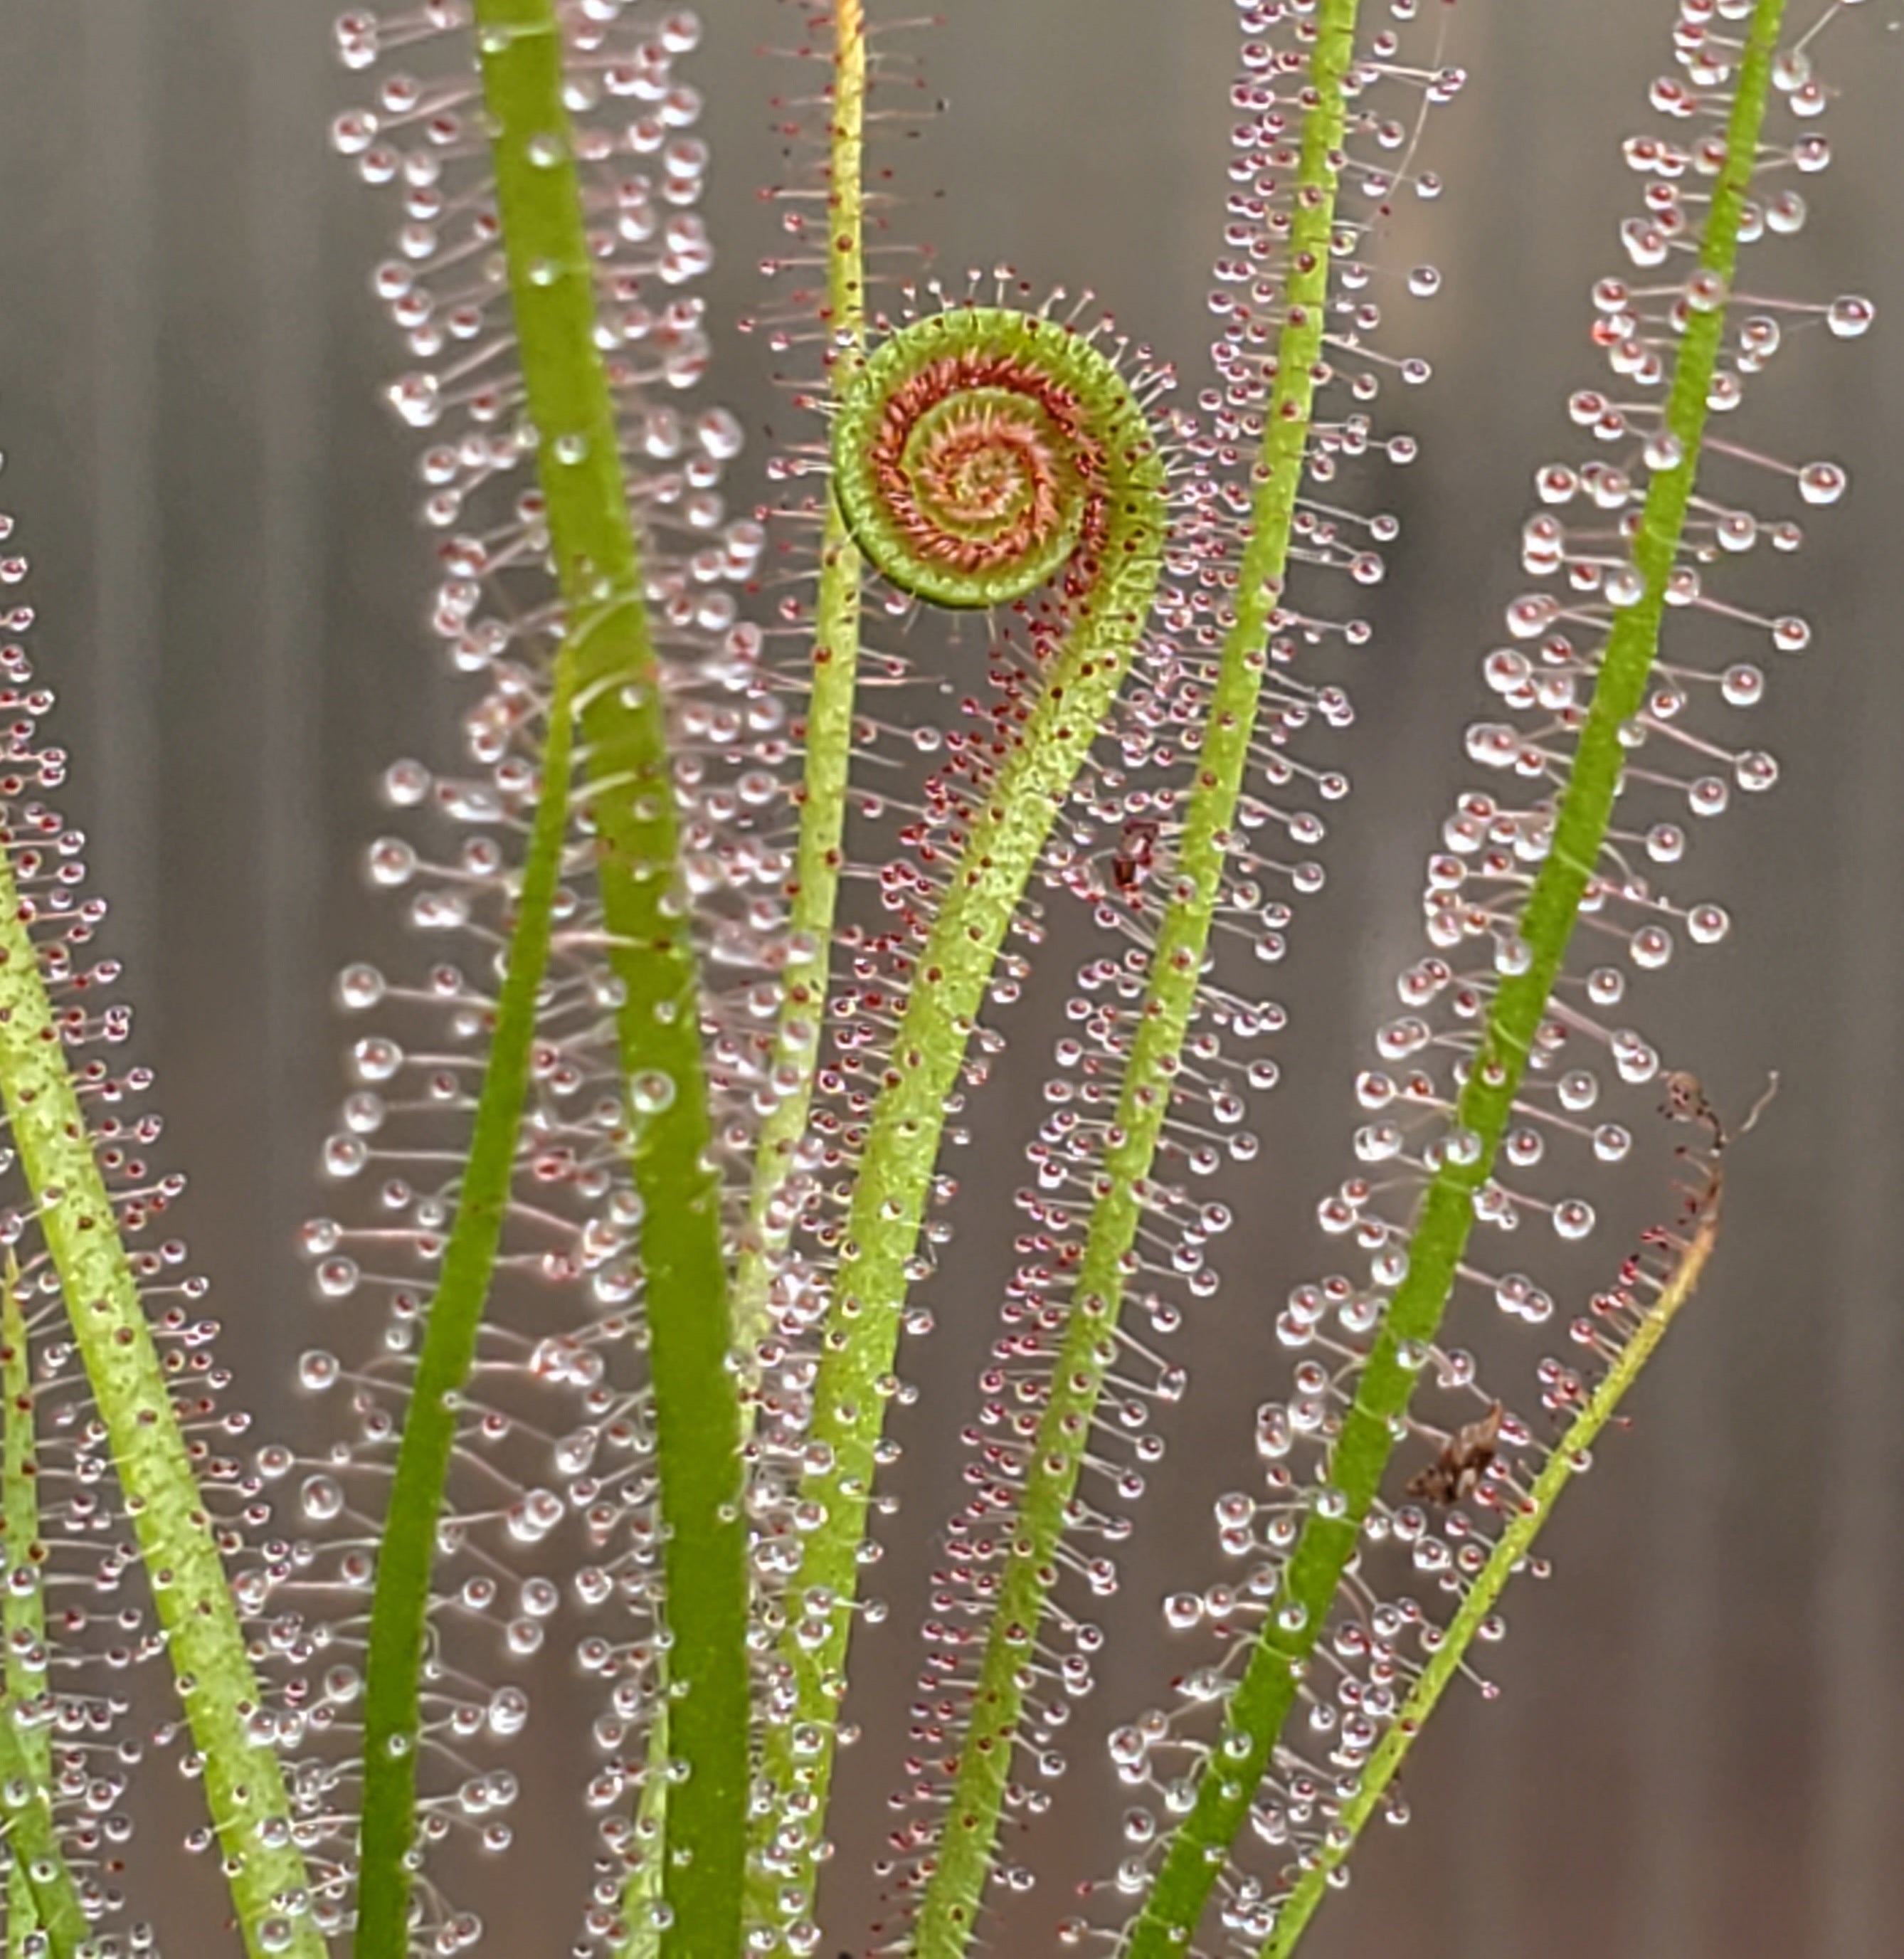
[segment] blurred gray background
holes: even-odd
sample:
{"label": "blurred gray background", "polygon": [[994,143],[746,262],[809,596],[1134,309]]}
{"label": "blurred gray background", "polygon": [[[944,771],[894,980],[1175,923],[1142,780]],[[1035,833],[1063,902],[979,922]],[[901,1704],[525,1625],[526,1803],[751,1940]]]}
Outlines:
{"label": "blurred gray background", "polygon": [[[1767,446],[1842,459],[1855,494],[1817,516],[1780,602],[1812,613],[1815,650],[1779,669],[1761,733],[1787,767],[1779,793],[1702,838],[1701,891],[1727,898],[1741,920],[1649,1027],[1741,1104],[1768,1067],[1785,1089],[1734,1172],[1725,1242],[1704,1294],[1552,1534],[1556,1580],[1511,1599],[1499,1700],[1463,1693],[1420,1750],[1408,1781],[1415,1821],[1382,1833],[1312,1937],[1315,1959],[1881,1959],[1904,1923],[1904,52],[1894,0],[1841,22],[1823,49],[1838,158],[1787,267],[1810,295],[1868,293],[1879,328],[1861,343],[1810,337],[1753,400],[1753,431]],[[113,946],[132,962],[141,1049],[160,1068],[171,1157],[192,1173],[189,1228],[268,1431],[289,1418],[306,1280],[290,1249],[296,1224],[317,1208],[316,1154],[338,1091],[330,975],[347,957],[383,956],[396,935],[357,873],[376,777],[404,753],[450,753],[455,698],[419,627],[427,551],[412,520],[412,440],[382,413],[376,385],[401,364],[365,291],[387,214],[325,149],[324,130],[357,97],[330,62],[329,0],[0,0],[0,500],[21,520]],[[1434,261],[1446,276],[1431,304],[1403,304],[1388,344],[1429,356],[1433,386],[1388,404],[1424,458],[1384,497],[1407,527],[1376,608],[1376,643],[1356,657],[1362,715],[1347,755],[1359,786],[1280,980],[1297,1020],[1223,1294],[1185,1339],[1196,1379],[1127,1567],[1122,1632],[1072,1748],[1056,1811],[1023,1853],[1046,1879],[1001,1930],[998,1949],[1048,1950],[1077,1878],[1103,1872],[1122,1805],[1095,1735],[1160,1697],[1174,1662],[1154,1611],[1172,1585],[1216,1567],[1210,1500],[1249,1485],[1250,1411],[1277,1390],[1268,1319],[1290,1282],[1322,1268],[1315,1197],[1344,1171],[1350,1081],[1401,958],[1413,953],[1421,862],[1456,786],[1461,727],[1483,703],[1477,659],[1520,583],[1516,545],[1533,465],[1569,449],[1563,403],[1602,372],[1584,342],[1587,287],[1619,265],[1616,219],[1635,207],[1619,161],[1664,60],[1668,0],[1463,0],[1449,14],[1449,56],[1470,86],[1430,129],[1440,202],[1403,211],[1384,251],[1391,267]],[[1034,282],[1093,287],[1199,385],[1235,33],[1228,0],[966,0],[924,41],[933,88],[950,110],[913,145],[900,230],[935,244],[948,267],[1009,260]],[[978,1118],[995,1145],[957,1166],[965,1183],[957,1288],[938,1288],[941,1332],[909,1364],[926,1385],[909,1422],[905,1510],[881,1587],[896,1609],[862,1657],[867,1738],[847,1759],[828,1951],[866,1931],[932,1538],[957,1497],[957,1430],[1018,1219],[1005,1202],[1034,1119],[1048,1034],[1027,1022]],[[713,301],[724,319],[754,292],[780,71],[751,57],[793,30],[795,9],[716,0],[698,65],[718,154]],[[556,1807],[537,1881],[491,1904],[493,1950],[533,1956],[564,1949],[572,1918],[544,1910],[559,1877],[579,1907],[586,1829]],[[716,389],[757,429],[775,412],[753,343],[729,338]],[[228,1935],[194,1945],[182,1896],[157,1907],[172,1951],[227,1950]]]}

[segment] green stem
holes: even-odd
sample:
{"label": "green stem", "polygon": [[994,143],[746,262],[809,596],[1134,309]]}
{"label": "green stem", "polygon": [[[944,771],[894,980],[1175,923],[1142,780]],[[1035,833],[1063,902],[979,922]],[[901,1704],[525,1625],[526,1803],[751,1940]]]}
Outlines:
{"label": "green stem", "polygon": [[[0,1821],[4,1821],[11,1862],[8,1894],[7,1945],[9,1956],[23,1950],[29,1932],[43,1932],[49,1943],[51,1959],[75,1959],[90,1933],[78,1891],[62,1856],[44,1773],[36,1765],[48,1747],[44,1731],[36,1727],[23,1729],[15,1722],[14,1701],[10,1695],[0,1705]],[[301,1949],[322,1954],[321,1945]]]}
{"label": "green stem", "polygon": [[1356,1793],[1336,1815],[1323,1843],[1277,1908],[1274,1929],[1259,1959],[1289,1959],[1338,1870],[1343,1867],[1422,1729],[1461,1668],[1468,1650],[1512,1577],[1523,1567],[1534,1541],[1551,1516],[1560,1495],[1585,1465],[1593,1444],[1656,1349],[1677,1313],[1696,1290],[1716,1241],[1720,1211],[1715,1198],[1679,1259],[1671,1277],[1588,1402],[1550,1453],[1525,1501],[1517,1505],[1481,1571],[1471,1581],[1455,1615],[1360,1774]]}
{"label": "green stem", "polygon": [[[789,1243],[789,1226],[774,1214],[808,1118],[819,1053],[842,856],[860,639],[862,557],[836,500],[828,497],[823,535],[812,671],[805,719],[804,779],[775,1060],[776,1102],[758,1136],[746,1233],[737,1266],[734,1307],[737,1347],[750,1354],[769,1330],[768,1300],[776,1259]],[[829,388],[836,403],[864,365],[865,341],[863,162],[867,56],[863,0],[835,0],[834,80],[830,136],[827,322],[830,331]]]}
{"label": "green stem", "polygon": [[[791,1720],[769,1727],[763,1757],[782,1842],[769,1869],[777,1892],[812,1900],[865,1520],[886,1403],[897,1386],[892,1373],[903,1300],[946,1114],[1000,945],[1079,767],[1112,705],[1148,613],[1160,573],[1165,523],[1162,471],[1139,410],[1119,381],[1115,414],[1100,416],[1117,475],[1097,583],[1074,603],[1074,624],[1048,669],[1046,685],[974,821],[916,965],[862,1151],[822,1350],[801,1501],[820,1521],[808,1535],[781,1656],[796,1694]],[[1014,330],[1061,349],[1067,330],[1026,318]],[[943,316],[949,341],[976,317],[958,313]],[[785,1847],[790,1801],[798,1814],[798,1848]]]}
{"label": "green stem", "polygon": [[[655,1710],[645,1738],[646,1772],[636,1810],[637,1862],[630,1870],[622,1891],[623,1934],[617,1948],[617,1959],[659,1959],[661,1933],[655,1908],[665,1903],[663,1882],[665,1875],[669,1725],[665,1691]],[[665,1656],[657,1655],[654,1665],[665,1665]]]}
{"label": "green stem", "polygon": [[[1690,313],[1666,407],[1665,424],[1681,445],[1681,462],[1652,475],[1633,551],[1643,594],[1615,618],[1557,813],[1551,846],[1537,874],[1520,925],[1529,957],[1525,970],[1500,980],[1478,1050],[1461,1091],[1455,1121],[1479,1146],[1442,1164],[1427,1186],[1411,1243],[1409,1272],[1395,1294],[1331,1457],[1329,1511],[1311,1510],[1285,1570],[1274,1606],[1226,1709],[1223,1732],[1200,1780],[1193,1808],[1173,1834],[1126,1947],[1127,1959],[1178,1959],[1201,1916],[1231,1843],[1241,1828],[1377,1491],[1411,1397],[1417,1370],[1410,1362],[1436,1336],[1474,1221],[1473,1197],[1487,1178],[1610,821],[1620,778],[1623,726],[1641,709],[1657,648],[1667,589],[1693,488],[1724,325],[1724,305]],[[1737,233],[1770,87],[1770,69],[1785,0],[1758,0],[1738,71],[1724,164],[1716,177],[1697,262],[1729,292],[1737,255]]]}
{"label": "green stem", "polygon": [[[775,1056],[776,1102],[757,1137],[747,1222],[735,1268],[734,1318],[736,1349],[750,1357],[770,1330],[770,1295],[776,1266],[791,1238],[790,1221],[778,1212],[809,1117],[821,1044],[846,814],[860,637],[863,558],[836,499],[827,497],[823,522],[811,670],[805,720],[803,780]],[[835,406],[865,367],[866,338],[863,174],[868,71],[864,0],[835,0],[833,87],[829,132],[827,259],[828,389]],[[763,1880],[756,1862],[749,1865],[754,1918],[771,1922],[776,1884]]]}
{"label": "green stem", "polygon": [[492,1039],[440,1281],[430,1307],[377,1556],[367,1672],[363,1818],[357,1952],[359,1959],[401,1959],[409,1949],[408,1913],[417,1764],[421,1744],[421,1678],[438,1527],[460,1415],[459,1398],[474,1360],[493,1265],[511,1197],[540,993],[545,973],[569,811],[576,660],[566,646],[557,660],[542,759],[542,777]]}
{"label": "green stem", "polygon": [[660,1942],[664,1959],[702,1959],[738,1948],[745,1844],[750,1722],[746,1544],[741,1510],[741,1418],[701,1027],[700,992],[688,907],[677,875],[677,822],[665,702],[643,593],[641,556],[623,480],[613,400],[596,344],[597,306],[563,82],[562,46],[553,0],[477,0],[478,33],[516,325],[558,578],[570,619],[585,760],[582,789],[598,840],[598,874],[611,967],[621,986],[617,1041],[633,1110],[633,1174],[644,1207],[641,1249],[655,1420],[668,1630],[669,1746],[693,1773],[669,1789],[664,1886],[671,1921]]}
{"label": "green stem", "polygon": [[[0,1515],[4,1516],[5,1589],[0,1595],[0,1634],[5,1637],[4,1680],[6,1707],[25,1708],[39,1703],[47,1691],[43,1547],[41,1544],[30,1345],[17,1294],[19,1267],[11,1246],[6,1254],[0,1300]],[[16,1854],[8,1862],[6,1959],[24,1959],[29,1935],[40,1926],[33,1888],[24,1859]],[[33,1788],[45,1791],[51,1782],[52,1756],[49,1734],[43,1726],[20,1730],[17,1739]],[[37,1656],[37,1669],[29,1663],[29,1656]]]}
{"label": "green stem", "polygon": [[1358,0],[1325,0],[1315,23],[1290,245],[1290,276],[1233,624],[1226,636],[1174,872],[1176,890],[1163,916],[1073,1294],[1074,1302],[1030,1459],[952,1791],[914,1938],[919,1959],[961,1959],[975,1935],[1027,1686],[1024,1657],[1037,1638],[1058,1572],[1056,1557],[1106,1375],[1115,1359],[1125,1264],[1143,1215],[1144,1197],[1196,1001],[1252,745],[1272,618],[1281,594],[1322,346],[1345,108],[1344,81],[1352,60]]}
{"label": "green stem", "polygon": [[[252,1717],[265,1704],[179,1425],[69,1070],[27,924],[33,913],[0,856],[0,1091],[114,1462],[195,1747],[203,1759],[206,1799],[226,1855],[233,1910],[249,1952],[323,1959],[324,1945],[307,1913],[309,1875],[290,1837],[290,1805],[275,1751],[252,1734]],[[39,1828],[32,1802],[15,1822],[33,1870]],[[42,1922],[52,1932],[57,1897],[34,1883]],[[8,1722],[5,1750],[18,1764],[27,1758]],[[0,1786],[17,1773],[0,1761]]]}

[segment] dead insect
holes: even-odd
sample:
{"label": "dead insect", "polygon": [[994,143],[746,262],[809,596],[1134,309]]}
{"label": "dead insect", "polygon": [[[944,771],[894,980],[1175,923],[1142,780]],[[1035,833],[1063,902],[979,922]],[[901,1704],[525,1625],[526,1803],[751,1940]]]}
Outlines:
{"label": "dead insect", "polygon": [[1710,1151],[1715,1155],[1723,1151],[1727,1138],[1722,1123],[1706,1097],[1698,1078],[1688,1071],[1672,1071],[1664,1077],[1665,1097],[1660,1112],[1671,1119],[1695,1124],[1706,1132]]}
{"label": "dead insect", "polygon": [[1121,893],[1133,894],[1146,882],[1155,866],[1160,830],[1158,822],[1147,819],[1135,819],[1126,823],[1110,865],[1112,882]]}
{"label": "dead insect", "polygon": [[1462,1427],[1446,1442],[1436,1461],[1416,1475],[1407,1486],[1408,1494],[1447,1507],[1471,1495],[1496,1457],[1504,1414],[1503,1405],[1496,1400],[1485,1416]]}

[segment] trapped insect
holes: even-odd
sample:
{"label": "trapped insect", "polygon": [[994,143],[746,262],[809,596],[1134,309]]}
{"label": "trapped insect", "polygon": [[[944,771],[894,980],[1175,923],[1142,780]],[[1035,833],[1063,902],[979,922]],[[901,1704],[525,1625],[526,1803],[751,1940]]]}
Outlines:
{"label": "trapped insect", "polygon": [[1408,1494],[1446,1507],[1463,1500],[1474,1491],[1497,1458],[1505,1408],[1496,1399],[1485,1415],[1464,1426],[1449,1438],[1436,1461],[1417,1474],[1407,1485]]}
{"label": "trapped insect", "polygon": [[1112,881],[1119,893],[1133,896],[1147,882],[1156,865],[1160,827],[1156,821],[1137,818],[1126,823],[1112,861]]}

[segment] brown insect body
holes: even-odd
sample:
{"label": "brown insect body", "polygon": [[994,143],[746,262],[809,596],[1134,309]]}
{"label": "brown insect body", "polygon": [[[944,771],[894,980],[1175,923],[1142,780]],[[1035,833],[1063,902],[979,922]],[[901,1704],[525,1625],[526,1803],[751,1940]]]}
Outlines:
{"label": "brown insect body", "polygon": [[1155,865],[1160,825],[1154,821],[1138,819],[1126,823],[1111,862],[1112,879],[1119,893],[1134,894],[1147,879]]}
{"label": "brown insect body", "polygon": [[1472,1494],[1496,1458],[1504,1414],[1503,1405],[1496,1400],[1485,1416],[1463,1426],[1446,1442],[1436,1460],[1413,1477],[1407,1488],[1410,1495],[1449,1507]]}

